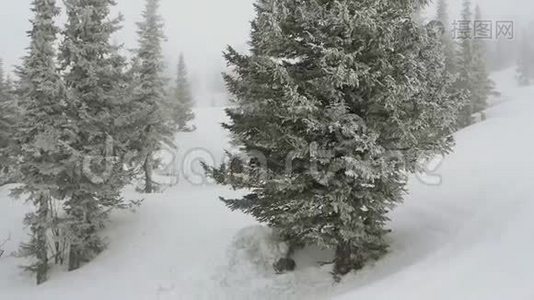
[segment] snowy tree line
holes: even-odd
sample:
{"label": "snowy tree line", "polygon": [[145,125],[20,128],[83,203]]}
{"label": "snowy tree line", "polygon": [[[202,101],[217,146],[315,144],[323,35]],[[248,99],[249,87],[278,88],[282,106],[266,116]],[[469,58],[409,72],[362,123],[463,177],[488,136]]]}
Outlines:
{"label": "snowy tree line", "polygon": [[[486,41],[481,39],[477,39],[472,36],[459,37],[458,41],[453,39],[450,32],[446,30],[442,37],[443,48],[446,59],[446,64],[448,71],[456,76],[456,79],[452,89],[465,91],[468,100],[462,108],[457,124],[461,127],[470,126],[475,120],[474,116],[477,114],[483,118],[483,111],[488,107],[488,99],[494,91],[494,84],[489,78],[489,74],[487,62],[488,51]],[[475,20],[483,20],[483,16],[480,8],[477,4],[473,14],[473,9],[471,0],[464,0],[460,21],[473,26]],[[443,24],[447,26],[451,23],[448,16],[448,11],[447,0],[439,0],[437,4],[437,19]]]}
{"label": "snowy tree line", "polygon": [[[450,32],[445,32],[442,38],[448,71],[457,75],[456,89],[463,89],[467,92],[471,101],[466,104],[459,120],[459,125],[463,127],[471,123],[475,114],[481,115],[488,105],[487,100],[491,95],[495,95],[494,84],[489,78],[489,70],[500,70],[510,67],[517,61],[517,80],[519,85],[526,86],[532,84],[534,77],[534,47],[531,42],[533,36],[527,31],[511,33],[519,38],[513,40],[499,39],[495,41],[489,41],[482,39],[470,38],[460,39],[457,43],[452,37]],[[475,8],[473,15],[472,2],[469,0],[464,0],[460,20],[455,21],[469,21],[469,25],[476,21],[485,20],[479,5]],[[448,15],[447,0],[439,0],[437,4],[437,18],[442,24],[451,25]]]}
{"label": "snowy tree line", "polygon": [[521,38],[517,62],[517,78],[519,85],[524,86],[528,86],[534,83],[534,46],[531,41],[533,36],[528,34],[526,31],[522,33]]}
{"label": "snowy tree line", "polygon": [[31,43],[21,65],[17,70],[17,79],[12,81],[0,76],[0,164],[3,177],[13,176],[8,181],[20,183],[13,192],[33,204],[35,210],[26,216],[25,223],[31,230],[31,239],[21,247],[20,255],[29,257],[31,262],[26,268],[36,274],[38,284],[46,281],[51,264],[65,264],[69,270],[77,269],[103,251],[105,245],[99,234],[105,225],[111,210],[129,207],[135,203],[123,198],[122,189],[140,176],[144,179],[144,192],[151,193],[158,189],[151,176],[157,164],[154,154],[164,146],[174,147],[174,133],[187,129],[192,118],[192,98],[188,86],[185,63],[181,60],[177,82],[173,87],[163,75],[164,66],[161,45],[164,40],[163,24],[158,12],[159,0],[147,0],[142,22],[138,24],[139,45],[131,62],[119,53],[121,48],[111,43],[111,36],[120,28],[121,18],[112,18],[110,11],[115,2],[110,0],[65,0],[67,20],[62,30],[55,23],[60,12],[55,0],[33,0],[32,5],[32,28],[28,33]]}

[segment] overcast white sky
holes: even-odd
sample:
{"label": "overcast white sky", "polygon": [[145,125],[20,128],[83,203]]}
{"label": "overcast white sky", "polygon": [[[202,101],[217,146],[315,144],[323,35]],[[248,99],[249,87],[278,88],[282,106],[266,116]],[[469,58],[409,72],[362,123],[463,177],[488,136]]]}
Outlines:
{"label": "overcast white sky", "polygon": [[[241,48],[245,48],[249,30],[249,22],[253,16],[252,0],[162,0],[162,7],[161,12],[165,19],[168,41],[165,46],[165,51],[171,70],[180,52],[184,51],[193,77],[198,80],[206,75],[207,71],[224,65],[220,54],[227,44]],[[0,48],[0,56],[8,67],[18,63],[20,57],[24,55],[24,50],[28,43],[25,33],[29,28],[28,20],[31,16],[29,9],[31,0],[0,0],[0,40],[3,44]],[[486,18],[498,20],[534,20],[534,0],[479,0],[478,4],[482,7]],[[124,27],[116,38],[131,49],[136,45],[135,24],[139,19],[145,0],[118,0],[118,9],[125,17]],[[454,19],[454,13],[459,12],[461,0],[450,0],[451,19]]]}

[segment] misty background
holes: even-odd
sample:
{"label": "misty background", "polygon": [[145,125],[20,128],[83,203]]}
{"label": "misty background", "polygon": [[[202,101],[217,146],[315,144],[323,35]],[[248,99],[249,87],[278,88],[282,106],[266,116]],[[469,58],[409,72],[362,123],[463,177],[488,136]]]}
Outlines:
{"label": "misty background", "polygon": [[[165,22],[165,30],[167,38],[164,48],[167,65],[167,72],[169,79],[173,78],[180,53],[184,53],[197,105],[213,105],[214,99],[209,99],[216,89],[223,89],[223,83],[220,74],[226,68],[221,53],[229,45],[246,52],[250,28],[249,23],[254,16],[253,0],[162,0],[160,10]],[[25,49],[29,43],[25,33],[32,26],[28,21],[31,15],[30,8],[31,0],[0,0],[2,9],[0,13],[0,27],[10,29],[0,31],[0,40],[7,41],[0,48],[0,56],[4,61],[6,70],[13,70],[14,66],[20,63],[20,59],[25,53]],[[516,39],[505,42],[509,45],[499,45],[505,48],[509,62],[500,65],[506,66],[515,61],[515,44],[534,22],[534,0],[480,0],[473,3],[481,7],[484,19],[495,21],[514,21]],[[115,38],[116,42],[124,45],[125,49],[133,49],[137,46],[136,22],[140,21],[145,0],[117,0],[116,14],[120,13],[124,16],[123,27]],[[449,14],[452,23],[460,15],[462,0],[449,0]],[[428,21],[434,18],[436,9],[433,2],[424,12],[423,17]],[[492,53],[497,46],[497,41],[490,41],[488,47],[489,61],[495,63]],[[492,69],[498,69],[499,65],[491,65]]]}

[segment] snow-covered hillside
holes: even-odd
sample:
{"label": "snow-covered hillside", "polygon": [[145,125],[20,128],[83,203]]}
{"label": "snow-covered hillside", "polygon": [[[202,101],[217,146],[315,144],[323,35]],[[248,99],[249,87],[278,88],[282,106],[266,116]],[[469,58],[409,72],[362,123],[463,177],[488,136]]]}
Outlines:
{"label": "snow-covered hillside", "polygon": [[[208,159],[220,164],[224,148],[229,148],[226,135],[219,125],[225,115],[218,109],[198,109],[197,114],[197,132],[180,135],[177,139],[179,149],[176,161],[181,178],[179,184],[162,193],[146,197],[143,205],[136,213],[122,212],[115,214],[107,232],[109,249],[91,263],[71,274],[55,269],[50,281],[39,287],[34,286],[33,278],[21,272],[18,266],[23,262],[6,254],[16,250],[20,241],[26,238],[20,227],[26,206],[8,197],[9,187],[0,188],[0,241],[10,238],[2,248],[7,251],[0,259],[0,299],[37,299],[44,300],[67,299],[308,299],[385,299],[528,300],[534,299],[534,289],[530,281],[534,274],[534,260],[529,257],[534,251],[532,183],[534,176],[534,88],[517,88],[513,81],[513,72],[507,71],[494,76],[506,101],[488,110],[488,120],[457,133],[457,150],[446,159],[435,172],[441,177],[441,185],[428,185],[415,178],[410,183],[410,192],[405,201],[392,215],[391,253],[382,260],[357,273],[348,276],[339,284],[333,284],[329,265],[320,267],[320,262],[328,260],[328,253],[313,248],[296,254],[297,270],[293,273],[278,275],[249,261],[252,251],[262,252],[232,240],[244,234],[267,234],[250,217],[231,212],[218,200],[219,196],[237,193],[214,185],[201,178],[198,159]],[[141,197],[130,190],[125,193],[130,198]]]}
{"label": "snow-covered hillside", "polygon": [[534,299],[534,289],[530,280],[534,274],[534,260],[529,256],[534,250],[534,220],[531,216],[534,211],[534,197],[532,191],[532,182],[534,178],[534,134],[534,88],[518,89],[512,80],[513,72],[508,71],[495,76],[504,97],[510,100],[488,110],[488,120],[464,130],[456,135],[457,145],[454,153],[444,161],[437,172],[442,175],[442,184],[438,186],[425,185],[414,179],[410,185],[410,193],[405,202],[393,215],[393,252],[387,258],[361,273],[348,278],[344,287],[346,294],[339,299],[444,299],[467,300]]}

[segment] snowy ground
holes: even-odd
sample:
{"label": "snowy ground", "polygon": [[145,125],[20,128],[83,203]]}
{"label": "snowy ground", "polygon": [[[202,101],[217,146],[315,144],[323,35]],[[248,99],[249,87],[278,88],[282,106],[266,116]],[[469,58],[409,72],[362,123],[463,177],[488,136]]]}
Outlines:
{"label": "snowy ground", "polygon": [[[328,267],[320,267],[318,262],[328,259],[328,253],[312,249],[297,254],[298,270],[293,273],[278,276],[245,260],[252,250],[239,247],[233,240],[245,227],[245,233],[264,234],[250,217],[228,211],[218,200],[218,196],[236,193],[204,181],[197,166],[199,158],[220,162],[223,148],[229,148],[224,132],[217,126],[224,118],[220,110],[204,109],[198,111],[198,131],[178,137],[180,149],[177,156],[181,177],[180,184],[159,194],[148,197],[136,213],[122,212],[115,215],[106,234],[111,242],[108,250],[91,263],[70,274],[57,269],[47,284],[35,288],[32,278],[16,267],[22,262],[5,254],[0,259],[0,299],[82,299],[324,299],[336,298],[343,299],[471,300],[534,299],[534,288],[531,283],[534,272],[534,233],[532,184],[534,172],[534,88],[519,89],[513,82],[513,73],[509,71],[494,75],[505,100],[510,100],[488,110],[488,120],[457,133],[457,150],[444,161],[436,172],[441,176],[441,185],[428,185],[415,178],[410,183],[410,195],[406,197],[406,203],[392,214],[392,251],[387,257],[358,273],[347,276],[341,284],[333,285]],[[0,188],[0,241],[11,236],[4,248],[9,254],[25,236],[20,226],[26,207],[8,198],[8,187]]]}

